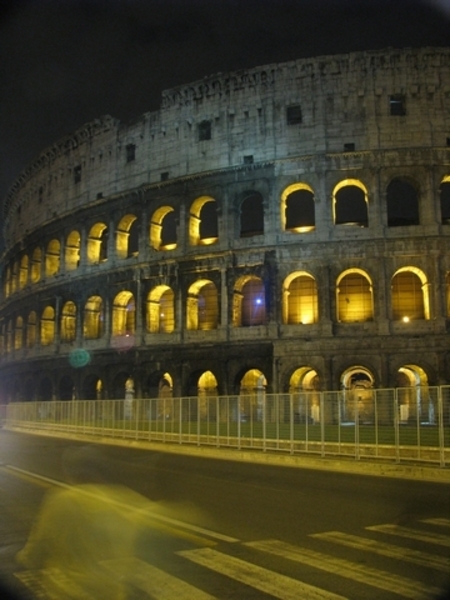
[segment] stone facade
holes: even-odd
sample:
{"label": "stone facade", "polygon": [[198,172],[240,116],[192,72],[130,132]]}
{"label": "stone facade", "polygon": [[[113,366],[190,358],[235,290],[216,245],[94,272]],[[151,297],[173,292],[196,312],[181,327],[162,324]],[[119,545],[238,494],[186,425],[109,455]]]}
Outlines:
{"label": "stone facade", "polygon": [[450,311],[450,47],[380,51],[306,59],[213,77],[163,92],[161,109],[126,125],[104,116],[43,151],[19,176],[6,195],[3,212],[5,245],[0,313],[2,400],[125,398],[125,383],[141,397],[228,394],[258,390],[273,392],[450,384],[450,350],[448,330]]}

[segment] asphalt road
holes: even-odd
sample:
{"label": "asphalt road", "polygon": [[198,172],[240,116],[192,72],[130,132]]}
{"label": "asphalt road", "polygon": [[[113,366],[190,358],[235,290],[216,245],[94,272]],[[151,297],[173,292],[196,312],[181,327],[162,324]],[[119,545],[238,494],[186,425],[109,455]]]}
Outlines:
{"label": "asphalt road", "polygon": [[[141,528],[136,562],[133,566],[136,577],[130,597],[160,600],[255,599],[323,599],[380,600],[404,598],[427,599],[450,597],[445,592],[450,586],[450,485],[445,484],[243,463],[104,445],[110,475],[116,483],[141,494],[152,502],[148,522]],[[0,431],[0,572],[7,583],[14,582],[15,589],[37,590],[30,573],[19,569],[14,557],[24,545],[45,494],[68,480],[61,461],[67,448],[80,445],[76,441]],[[17,573],[25,581],[27,585],[18,584]]]}

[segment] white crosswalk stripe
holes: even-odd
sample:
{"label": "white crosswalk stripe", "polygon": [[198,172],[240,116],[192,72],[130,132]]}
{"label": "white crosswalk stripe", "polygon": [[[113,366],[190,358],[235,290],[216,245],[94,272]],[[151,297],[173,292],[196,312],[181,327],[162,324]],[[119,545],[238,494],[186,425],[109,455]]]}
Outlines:
{"label": "white crosswalk stripe", "polygon": [[367,530],[381,532],[387,534],[416,540],[428,543],[450,547],[450,536],[440,534],[430,533],[393,524],[384,524],[382,525],[370,526],[366,528]]}
{"label": "white crosswalk stripe", "polygon": [[435,555],[421,551],[408,548],[357,536],[336,531],[312,534],[311,537],[324,540],[365,551],[368,551],[380,555],[405,561],[422,566],[428,567],[445,572],[450,572],[450,558]]}
{"label": "white crosswalk stripe", "polygon": [[442,518],[428,518],[430,519],[425,519],[421,520],[421,522],[445,527],[450,527],[450,519]]}
{"label": "white crosswalk stripe", "polygon": [[184,551],[177,553],[196,563],[248,585],[281,600],[343,600],[343,596],[321,589],[242,560],[225,554],[209,548],[204,548],[196,550]]}
{"label": "white crosswalk stripe", "polygon": [[250,547],[294,561],[347,578],[414,600],[427,600],[434,595],[438,595],[440,590],[407,578],[361,564],[354,563],[345,559],[332,557],[323,553],[305,549],[277,540],[263,541],[246,543]]}

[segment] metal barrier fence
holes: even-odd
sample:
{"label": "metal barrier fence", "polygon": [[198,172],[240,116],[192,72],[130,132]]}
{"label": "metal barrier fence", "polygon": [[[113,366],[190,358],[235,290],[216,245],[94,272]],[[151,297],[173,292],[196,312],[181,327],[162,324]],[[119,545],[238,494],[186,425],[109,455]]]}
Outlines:
{"label": "metal barrier fence", "polygon": [[357,459],[378,458],[396,462],[417,461],[437,464],[443,467],[448,465],[450,453],[450,386],[421,388],[363,389],[335,392],[308,392],[293,394],[265,394],[261,392],[246,396],[196,397],[112,400],[85,400],[13,403],[7,405],[5,426],[29,429],[158,442],[284,452],[292,454],[309,453],[324,456],[343,456]]}

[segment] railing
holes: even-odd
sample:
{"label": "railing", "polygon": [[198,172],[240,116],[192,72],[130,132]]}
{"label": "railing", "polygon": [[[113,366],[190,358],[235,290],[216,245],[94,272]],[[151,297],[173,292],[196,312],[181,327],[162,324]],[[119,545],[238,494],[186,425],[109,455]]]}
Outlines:
{"label": "railing", "polygon": [[246,396],[196,397],[112,400],[88,400],[10,403],[6,411],[6,427],[158,442],[257,450],[263,452],[274,451],[292,454],[308,453],[323,456],[341,456],[357,459],[381,459],[394,462],[417,461],[445,466],[450,462],[450,385],[430,388],[363,389],[335,392],[309,392],[293,394],[266,394],[262,391]]}

